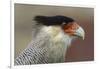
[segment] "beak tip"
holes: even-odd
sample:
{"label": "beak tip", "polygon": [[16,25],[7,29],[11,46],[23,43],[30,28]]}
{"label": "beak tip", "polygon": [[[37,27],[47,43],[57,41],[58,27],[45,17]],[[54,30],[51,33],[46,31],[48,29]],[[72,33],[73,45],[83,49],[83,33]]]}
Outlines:
{"label": "beak tip", "polygon": [[82,39],[85,40],[85,37],[83,35]]}

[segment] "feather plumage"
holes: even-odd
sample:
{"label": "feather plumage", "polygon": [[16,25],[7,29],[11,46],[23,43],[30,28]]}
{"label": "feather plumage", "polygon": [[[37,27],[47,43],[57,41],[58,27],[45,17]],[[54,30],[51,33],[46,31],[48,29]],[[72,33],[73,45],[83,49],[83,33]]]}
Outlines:
{"label": "feather plumage", "polygon": [[[33,24],[33,32],[32,35],[33,35],[32,41],[29,43],[28,47],[15,59],[15,65],[31,65],[31,64],[42,64],[42,63],[58,63],[58,62],[64,62],[65,61],[65,54],[68,47],[68,46],[70,46],[71,42],[74,36],[72,37],[72,35],[67,34],[72,31],[73,36],[75,34],[75,36],[81,36],[82,37],[84,35],[84,30],[83,29],[79,27],[79,25],[75,24],[75,27],[73,28],[74,24],[72,24],[70,25],[70,30],[68,29],[66,30],[66,26],[68,26],[69,23],[76,23],[76,22],[74,22],[74,20],[72,18],[66,17],[65,16],[53,16],[53,17],[48,17],[48,16],[36,16],[34,20],[37,22]],[[64,26],[61,24],[66,23],[64,25],[66,25],[66,26]],[[62,28],[62,26],[65,27],[65,31],[64,31],[64,28]],[[65,31],[68,31],[68,33],[65,32]],[[78,27],[77,29],[76,27]],[[69,28],[69,27],[68,27]],[[78,30],[78,31],[77,31]]]}

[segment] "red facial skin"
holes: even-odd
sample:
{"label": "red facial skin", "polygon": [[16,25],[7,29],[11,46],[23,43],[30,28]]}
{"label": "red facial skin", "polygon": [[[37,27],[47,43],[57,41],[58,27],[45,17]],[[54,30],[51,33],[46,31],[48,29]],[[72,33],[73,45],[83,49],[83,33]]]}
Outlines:
{"label": "red facial skin", "polygon": [[79,25],[75,22],[71,22],[73,23],[68,23],[66,26],[66,23],[63,27],[64,32],[70,35],[76,35],[74,34],[75,32],[79,27]]}

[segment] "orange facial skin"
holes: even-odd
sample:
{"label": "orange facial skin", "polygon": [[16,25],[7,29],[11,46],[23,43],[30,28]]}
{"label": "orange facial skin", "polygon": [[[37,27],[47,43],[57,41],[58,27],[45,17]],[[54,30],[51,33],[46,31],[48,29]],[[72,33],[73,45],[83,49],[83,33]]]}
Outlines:
{"label": "orange facial skin", "polygon": [[75,31],[79,28],[79,25],[75,22],[74,22],[67,24],[66,26],[66,23],[63,27],[64,32],[70,35],[74,35]]}

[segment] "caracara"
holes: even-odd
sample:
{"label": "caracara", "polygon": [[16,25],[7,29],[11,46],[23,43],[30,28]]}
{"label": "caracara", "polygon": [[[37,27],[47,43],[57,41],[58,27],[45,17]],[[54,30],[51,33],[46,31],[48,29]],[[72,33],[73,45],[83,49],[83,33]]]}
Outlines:
{"label": "caracara", "polygon": [[83,29],[80,25],[79,26],[75,20],[69,17],[57,15],[58,16],[35,16],[34,19],[35,23],[33,23],[32,40],[28,45],[26,49],[16,57],[15,62],[14,60],[15,65],[25,65],[40,64],[53,63],[57,63],[64,62],[65,61],[65,57],[66,51],[71,44],[71,42],[73,39],[80,38],[84,39],[84,37],[85,33]]}

